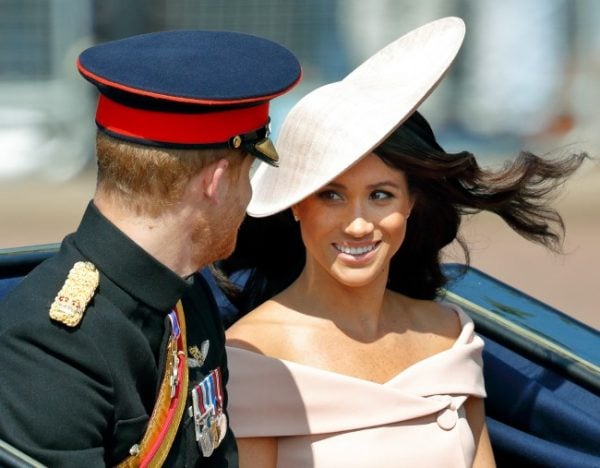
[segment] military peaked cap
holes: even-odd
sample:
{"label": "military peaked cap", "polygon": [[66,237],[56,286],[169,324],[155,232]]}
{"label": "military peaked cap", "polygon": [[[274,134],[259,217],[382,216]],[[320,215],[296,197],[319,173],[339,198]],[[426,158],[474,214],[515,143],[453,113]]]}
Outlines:
{"label": "military peaked cap", "polygon": [[99,129],[114,137],[142,144],[166,147],[183,148],[224,147],[241,148],[273,165],[277,165],[278,156],[269,138],[269,104],[272,99],[287,92],[301,80],[301,67],[296,57],[285,47],[264,38],[236,32],[191,30],[175,30],[138,35],[93,46],[80,54],[77,65],[80,73],[101,91],[95,119]]}

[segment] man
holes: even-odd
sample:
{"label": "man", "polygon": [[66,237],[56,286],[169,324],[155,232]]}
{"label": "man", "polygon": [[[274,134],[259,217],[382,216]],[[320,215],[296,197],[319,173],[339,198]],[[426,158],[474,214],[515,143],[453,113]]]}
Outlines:
{"label": "man", "polygon": [[265,39],[238,33],[198,31],[173,31],[141,35],[92,47],[81,54],[78,63],[79,72],[100,90],[96,121],[99,128],[96,145],[98,164],[98,186],[77,231],[64,239],[58,254],[35,269],[0,305],[0,438],[48,466],[237,466],[237,447],[227,421],[227,368],[223,330],[213,296],[197,270],[231,253],[250,196],[249,169],[255,156],[275,165],[278,156],[268,137],[268,101],[292,88],[302,75],[297,59],[286,49]]}

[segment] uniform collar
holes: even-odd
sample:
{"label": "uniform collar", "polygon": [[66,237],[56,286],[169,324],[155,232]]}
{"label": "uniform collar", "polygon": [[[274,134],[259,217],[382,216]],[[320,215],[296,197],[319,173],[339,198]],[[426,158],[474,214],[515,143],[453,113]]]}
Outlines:
{"label": "uniform collar", "polygon": [[107,277],[130,295],[156,309],[163,310],[171,309],[187,289],[191,287],[190,282],[185,280],[157,260],[138,245],[101,214],[92,200],[88,205],[75,236],[75,243],[84,255]]}

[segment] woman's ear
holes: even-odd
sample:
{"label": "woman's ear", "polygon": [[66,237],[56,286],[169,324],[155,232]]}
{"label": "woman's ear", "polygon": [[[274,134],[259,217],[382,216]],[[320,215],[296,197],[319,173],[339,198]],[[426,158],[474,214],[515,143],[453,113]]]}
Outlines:
{"label": "woman's ear", "polygon": [[300,219],[297,213],[297,205],[293,205],[291,208],[292,213],[295,221],[298,222]]}
{"label": "woman's ear", "polygon": [[205,167],[201,172],[202,176],[201,180],[203,185],[202,186],[203,193],[208,199],[211,204],[217,204],[219,200],[218,193],[219,193],[219,189],[224,183],[224,175],[229,165],[229,161],[225,159],[219,159],[219,160]]}
{"label": "woman's ear", "polygon": [[418,195],[412,194],[410,196],[410,205],[407,213],[406,216],[407,220],[409,218],[415,205],[417,196]]}

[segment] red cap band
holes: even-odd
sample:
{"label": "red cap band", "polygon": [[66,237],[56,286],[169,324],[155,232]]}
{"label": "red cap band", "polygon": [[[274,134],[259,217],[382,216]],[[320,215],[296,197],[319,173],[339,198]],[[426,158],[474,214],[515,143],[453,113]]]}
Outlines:
{"label": "red cap band", "polygon": [[129,107],[114,101],[102,94],[99,98],[96,116],[96,124],[110,133],[133,139],[175,144],[186,144],[195,145],[224,143],[234,136],[254,131],[266,126],[269,120],[269,101],[250,107],[233,108],[205,113],[179,113],[142,109]]}

